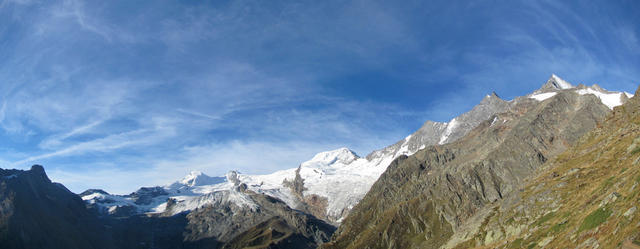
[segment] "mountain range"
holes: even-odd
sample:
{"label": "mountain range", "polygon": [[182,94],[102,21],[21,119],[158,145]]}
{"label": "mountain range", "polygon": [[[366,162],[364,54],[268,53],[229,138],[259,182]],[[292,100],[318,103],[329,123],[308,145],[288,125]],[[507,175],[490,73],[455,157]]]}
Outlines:
{"label": "mountain range", "polygon": [[[637,200],[633,165],[637,163],[634,132],[639,103],[630,93],[608,91],[598,86],[572,85],[553,74],[541,87],[530,94],[510,100],[503,100],[495,93],[488,94],[471,110],[447,122],[426,121],[420,129],[395,143],[361,157],[346,147],[321,153],[295,167],[265,175],[254,175],[231,171],[224,176],[212,177],[200,172],[192,172],[183,178],[163,186],[143,187],[128,195],[115,195],[99,189],[90,189],[77,195],[48,179],[41,165],[26,171],[0,170],[0,244],[9,248],[39,248],[43,245],[60,245],[52,248],[412,248],[522,247],[556,245],[561,247],[577,243],[610,245],[628,243],[633,232],[635,207],[620,199]],[[579,204],[587,210],[599,218],[604,214],[627,218],[629,227],[604,223],[609,230],[601,231],[567,212],[572,207],[569,193],[581,193]],[[612,172],[586,175],[593,182],[605,181],[597,194],[583,191],[583,172],[607,171],[615,160],[626,167],[625,178],[607,178]],[[604,241],[588,239],[590,235],[606,236],[615,229],[617,238]],[[617,136],[626,137],[623,144],[613,142]],[[586,165],[574,166],[574,160],[584,160]],[[627,154],[620,156],[622,146]],[[583,157],[591,154],[591,162]]]}

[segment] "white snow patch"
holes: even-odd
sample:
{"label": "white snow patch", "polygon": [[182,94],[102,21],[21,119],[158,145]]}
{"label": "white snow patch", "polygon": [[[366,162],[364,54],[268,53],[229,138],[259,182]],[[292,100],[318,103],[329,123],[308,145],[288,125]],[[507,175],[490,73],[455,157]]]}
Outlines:
{"label": "white snow patch", "polygon": [[602,103],[611,109],[615,107],[623,104],[621,96],[624,93],[618,92],[601,92],[591,88],[586,88],[588,89],[580,89],[576,91],[578,94],[583,95],[588,94],[592,94],[596,96],[600,99]]}
{"label": "white snow patch", "polygon": [[[247,195],[235,190],[225,190],[221,191],[217,191],[203,195],[197,196],[176,196],[172,197],[176,202],[169,212],[173,215],[205,206],[206,205],[212,205],[216,206],[228,204],[233,204],[239,207],[244,207],[253,210],[257,210],[257,204]],[[154,211],[165,211],[166,203],[164,203],[155,208]]]}
{"label": "white snow patch", "polygon": [[544,93],[534,94],[528,97],[534,99],[538,101],[543,101],[556,95],[558,93],[556,92],[546,92],[548,93]]}
{"label": "white snow patch", "polygon": [[496,118],[495,116],[490,125],[491,126],[493,126],[498,119],[497,115]]}
{"label": "white snow patch", "polygon": [[454,118],[448,123],[445,131],[441,137],[438,144],[444,144],[445,142],[449,137],[453,131],[454,129],[458,124],[456,120],[456,118]]}
{"label": "white snow patch", "polygon": [[567,89],[574,88],[574,86],[569,83],[561,78],[554,74],[552,74],[552,77],[557,84],[558,84],[557,86],[561,89]]}

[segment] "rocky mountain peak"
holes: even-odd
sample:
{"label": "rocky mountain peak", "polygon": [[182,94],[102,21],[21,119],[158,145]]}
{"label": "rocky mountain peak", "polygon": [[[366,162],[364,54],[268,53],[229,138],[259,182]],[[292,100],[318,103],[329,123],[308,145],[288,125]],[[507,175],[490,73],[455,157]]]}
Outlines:
{"label": "rocky mountain peak", "polygon": [[494,90],[491,94],[488,94],[481,100],[480,105],[490,105],[497,102],[507,102],[501,98],[500,97]]}
{"label": "rocky mountain peak", "polygon": [[566,81],[554,74],[552,74],[550,78],[547,81],[539,90],[540,91],[558,90],[569,89],[574,88],[574,86],[570,83]]}
{"label": "rocky mountain peak", "polygon": [[46,173],[42,165],[33,165],[29,171],[28,171],[29,173],[40,177],[44,180],[48,182],[51,182]]}

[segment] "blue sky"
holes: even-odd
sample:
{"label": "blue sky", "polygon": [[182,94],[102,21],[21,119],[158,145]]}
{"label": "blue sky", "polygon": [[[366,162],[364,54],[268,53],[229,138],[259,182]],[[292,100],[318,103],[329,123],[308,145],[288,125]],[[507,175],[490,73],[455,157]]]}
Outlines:
{"label": "blue sky", "polygon": [[346,1],[68,1],[0,0],[0,167],[27,169],[33,164],[43,164],[51,178],[78,192],[88,188],[101,188],[114,193],[128,193],[141,186],[169,183],[196,169],[215,176],[234,169],[247,173],[265,173],[296,166],[318,152],[346,146],[362,155],[405,137],[427,120],[446,121],[473,107],[487,94],[494,91],[507,100],[536,90],[554,73],[573,83],[598,84],[607,89],[634,92],[640,80],[640,5],[635,1]]}

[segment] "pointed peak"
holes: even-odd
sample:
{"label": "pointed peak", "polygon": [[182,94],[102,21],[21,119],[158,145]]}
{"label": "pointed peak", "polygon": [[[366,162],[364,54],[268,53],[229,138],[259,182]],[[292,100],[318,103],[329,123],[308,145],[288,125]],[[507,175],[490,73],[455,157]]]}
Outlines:
{"label": "pointed peak", "polygon": [[493,98],[500,98],[496,92],[494,91],[493,90],[491,94],[487,94],[484,99]]}
{"label": "pointed peak", "polygon": [[492,91],[492,93],[485,96],[482,100],[480,104],[485,104],[489,102],[496,101],[504,101],[503,99],[499,97],[499,95],[494,91]]}
{"label": "pointed peak", "polygon": [[550,78],[548,80],[540,89],[541,90],[557,90],[570,89],[575,87],[573,85],[554,74],[552,74]]}
{"label": "pointed peak", "polygon": [[593,89],[600,92],[604,92],[607,91],[603,89],[603,88],[596,84],[594,84],[590,87]]}

